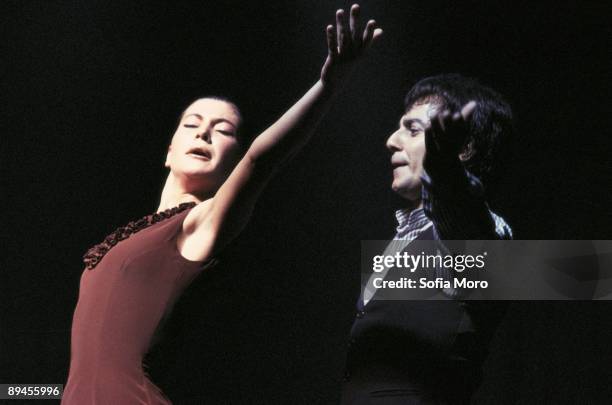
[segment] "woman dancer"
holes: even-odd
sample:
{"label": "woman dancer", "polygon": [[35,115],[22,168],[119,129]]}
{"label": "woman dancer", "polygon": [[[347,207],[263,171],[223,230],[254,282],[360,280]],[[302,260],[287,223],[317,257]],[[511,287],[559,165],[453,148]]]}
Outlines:
{"label": "woman dancer", "polygon": [[238,138],[242,119],[237,107],[229,101],[217,98],[196,99],[184,112],[169,147],[165,164],[170,170],[162,192],[158,212],[120,228],[98,245],[88,251],[85,257],[86,268],[81,277],[79,296],[73,319],[70,370],[62,401],[63,405],[78,404],[170,404],[169,400],[147,378],[142,368],[142,361],[151,344],[152,338],[160,322],[183,291],[200,273],[214,264],[214,258],[245,227],[258,196],[277,168],[303,146],[326,111],[333,97],[346,82],[348,74],[357,61],[382,32],[371,19],[362,30],[358,27],[359,6],[353,4],[348,21],[343,10],[337,10],[335,29],[331,24],[326,30],[329,53],[322,69],[320,80],[274,124],[257,137],[243,155]]}

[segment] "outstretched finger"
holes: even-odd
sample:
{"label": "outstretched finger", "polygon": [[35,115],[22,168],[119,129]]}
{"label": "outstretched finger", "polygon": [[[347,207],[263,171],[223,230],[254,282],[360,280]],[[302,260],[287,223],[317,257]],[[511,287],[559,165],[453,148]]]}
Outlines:
{"label": "outstretched finger", "polygon": [[451,133],[455,133],[456,132],[462,128],[465,122],[462,117],[460,112],[457,112],[453,113],[451,118],[446,125],[447,131]]}
{"label": "outstretched finger", "polygon": [[471,116],[473,113],[477,105],[476,101],[472,100],[471,100],[462,107],[461,111],[461,115],[463,118],[463,120],[468,121]]}
{"label": "outstretched finger", "polygon": [[376,20],[370,20],[367,24],[363,34],[363,47],[365,48],[369,47],[383,34],[383,30],[379,28],[376,28]]}
{"label": "outstretched finger", "polygon": [[446,132],[449,128],[450,125],[452,125],[450,122],[452,118],[450,111],[446,110],[445,110],[441,112],[441,113],[437,115],[437,119],[442,130],[442,132],[440,133]]}
{"label": "outstretched finger", "polygon": [[337,43],[338,45],[338,53],[341,54],[347,52],[347,43],[349,38],[347,36],[347,29],[346,24],[344,20],[345,19],[344,10],[340,9],[336,12]]}
{"label": "outstretched finger", "polygon": [[333,26],[329,24],[326,28],[326,35],[327,39],[328,51],[329,56],[333,59],[333,58],[337,57],[338,53],[337,41],[336,37],[336,33]]}
{"label": "outstretched finger", "polygon": [[377,42],[378,38],[383,35],[383,30],[380,28],[376,28],[373,33],[373,35],[372,39],[369,44],[370,46],[376,42]]}
{"label": "outstretched finger", "polygon": [[439,143],[442,149],[448,152],[453,151],[458,151],[465,142],[467,131],[465,131],[465,122],[457,111],[453,115],[446,109],[440,116],[440,120],[443,132],[439,138]]}
{"label": "outstretched finger", "polygon": [[425,136],[426,134],[426,150],[435,152],[439,151],[441,146],[440,142],[444,130],[441,123],[441,114],[437,114],[431,118],[429,127],[426,131]]}
{"label": "outstretched finger", "polygon": [[460,111],[455,113],[454,117],[456,132],[462,134],[463,138],[467,138],[469,131],[469,123],[477,105],[476,101],[470,101],[464,105]]}
{"label": "outstretched finger", "polygon": [[363,41],[362,41],[364,46],[369,46],[369,45],[372,41],[376,23],[375,20],[369,20],[367,23],[363,33]]}
{"label": "outstretched finger", "polygon": [[467,130],[466,122],[463,118],[460,112],[455,112],[445,124],[446,130],[446,140],[448,143],[450,150],[454,150],[459,151],[465,142],[467,135]]}
{"label": "outstretched finger", "polygon": [[431,124],[430,124],[428,128],[425,131],[425,147],[426,153],[431,154],[435,154],[440,149],[438,144],[434,133],[435,131]]}
{"label": "outstretched finger", "polygon": [[362,39],[363,39],[360,33],[359,20],[360,10],[360,6],[357,4],[353,4],[350,11],[349,23],[351,38],[353,43],[353,47],[357,49],[361,47]]}
{"label": "outstretched finger", "polygon": [[475,101],[472,100],[466,104],[461,109],[461,111],[456,113],[458,115],[457,124],[458,133],[461,133],[463,139],[461,140],[463,145],[470,134],[470,126],[469,124],[477,105]]}

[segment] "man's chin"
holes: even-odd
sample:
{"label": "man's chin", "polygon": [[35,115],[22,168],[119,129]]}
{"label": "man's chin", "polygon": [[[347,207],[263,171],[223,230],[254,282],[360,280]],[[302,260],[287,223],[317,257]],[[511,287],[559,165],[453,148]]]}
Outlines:
{"label": "man's chin", "polygon": [[413,202],[418,202],[421,198],[421,184],[411,184],[408,185],[404,184],[398,184],[395,182],[393,182],[391,187],[394,192],[399,196],[404,199]]}

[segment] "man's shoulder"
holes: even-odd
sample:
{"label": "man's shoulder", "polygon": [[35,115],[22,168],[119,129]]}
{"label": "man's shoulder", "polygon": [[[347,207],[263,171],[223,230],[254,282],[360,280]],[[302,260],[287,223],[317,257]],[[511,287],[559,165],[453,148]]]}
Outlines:
{"label": "man's shoulder", "polygon": [[494,221],[495,225],[495,231],[498,237],[503,240],[513,239],[513,233],[511,228],[504,218],[503,218],[491,210],[490,213]]}

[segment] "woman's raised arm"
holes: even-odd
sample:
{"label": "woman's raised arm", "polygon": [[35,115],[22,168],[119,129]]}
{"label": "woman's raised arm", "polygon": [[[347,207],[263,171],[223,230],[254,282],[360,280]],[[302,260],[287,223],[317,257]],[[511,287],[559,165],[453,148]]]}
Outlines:
{"label": "woman's raised arm", "polygon": [[257,198],[267,182],[281,165],[295,154],[310,138],[316,127],[327,111],[334,97],[343,86],[347,84],[350,71],[382,33],[382,29],[376,28],[375,20],[371,20],[362,28],[359,23],[359,5],[352,5],[348,23],[343,9],[336,12],[336,26],[329,25],[326,29],[328,49],[328,55],[321,72],[321,77],[313,87],[273,124],[255,139],[244,156],[212,199],[200,207],[194,208],[194,219],[185,231],[188,238],[195,238],[202,245],[201,260],[211,257],[236,236],[247,223]]}

